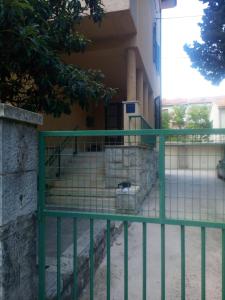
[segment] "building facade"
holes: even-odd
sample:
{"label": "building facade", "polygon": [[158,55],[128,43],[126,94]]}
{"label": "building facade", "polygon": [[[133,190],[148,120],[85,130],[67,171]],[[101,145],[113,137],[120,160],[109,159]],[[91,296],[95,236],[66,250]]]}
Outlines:
{"label": "building facade", "polygon": [[215,99],[212,103],[211,112],[210,117],[212,122],[213,128],[225,128],[225,96],[221,97],[219,97],[215,98]]}
{"label": "building facade", "polygon": [[[75,53],[62,58],[68,63],[75,64],[83,68],[100,69],[105,75],[105,85],[118,89],[118,93],[106,108],[103,102],[92,106],[87,112],[82,110],[78,105],[73,107],[72,114],[68,116],[64,115],[57,119],[47,116],[44,121],[44,130],[71,130],[75,129],[86,130],[112,129],[110,130],[152,128],[159,127],[160,115],[160,37],[161,10],[164,6],[169,7],[177,4],[173,1],[145,0],[104,0],[106,15],[101,25],[94,25],[88,18],[84,19],[80,26],[80,31],[93,41],[92,46],[83,54]],[[103,211],[138,212],[144,200],[150,192],[157,179],[157,150],[155,137],[135,136],[91,136],[91,131],[89,136],[80,136],[68,138],[51,139],[46,142],[47,203],[51,205],[64,206],[71,208],[93,209],[94,202],[90,200],[93,196],[97,203],[95,209],[102,209]],[[128,188],[123,190],[124,183]]]}
{"label": "building facade", "polygon": [[118,93],[107,107],[102,103],[92,105],[88,112],[81,109],[78,105],[74,105],[71,115],[62,115],[59,119],[48,116],[45,116],[43,130],[70,130],[75,128],[92,130],[95,129],[134,129],[130,121],[131,115],[140,116],[150,128],[159,127],[160,113],[160,48],[161,22],[160,18],[162,9],[172,7],[176,5],[176,1],[172,0],[104,0],[104,4],[106,13],[102,24],[93,24],[87,17],[83,20],[80,26],[79,31],[94,42],[84,53],[79,54],[75,53],[68,56],[63,57],[64,61],[71,64],[75,64],[83,68],[88,68],[99,69],[105,74],[105,85],[118,89]]}

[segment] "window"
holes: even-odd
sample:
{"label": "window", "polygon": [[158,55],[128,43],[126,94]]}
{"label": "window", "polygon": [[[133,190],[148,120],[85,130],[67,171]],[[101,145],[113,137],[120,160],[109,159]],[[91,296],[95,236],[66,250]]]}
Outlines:
{"label": "window", "polygon": [[155,111],[155,129],[160,129],[161,127],[161,101],[160,97],[158,97],[154,99]]}
{"label": "window", "polygon": [[157,42],[157,25],[155,21],[153,24],[153,61],[155,65],[157,73],[159,74],[160,72],[160,47],[158,43]]}

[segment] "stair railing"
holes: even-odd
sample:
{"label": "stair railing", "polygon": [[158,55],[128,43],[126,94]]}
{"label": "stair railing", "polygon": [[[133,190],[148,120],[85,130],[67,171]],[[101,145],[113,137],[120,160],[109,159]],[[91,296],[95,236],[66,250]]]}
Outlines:
{"label": "stair railing", "polygon": [[[78,151],[78,146],[77,137],[73,137],[67,136],[60,144],[55,147],[53,152],[45,163],[45,165],[47,165],[50,167],[54,164],[57,159],[57,168],[56,177],[60,177],[61,173],[61,155],[62,153],[65,149],[69,142],[74,141],[72,140],[76,141],[74,143],[73,155],[76,155]],[[79,126],[77,126],[72,130],[78,130]],[[46,147],[47,149],[51,149],[51,147]]]}
{"label": "stair railing", "polygon": [[[131,115],[133,116],[129,116],[129,129],[132,130],[149,129],[153,129],[149,124],[144,118],[143,116],[139,115]],[[141,136],[140,142],[142,145],[146,145],[151,147],[155,147],[156,142],[156,138],[153,136]]]}

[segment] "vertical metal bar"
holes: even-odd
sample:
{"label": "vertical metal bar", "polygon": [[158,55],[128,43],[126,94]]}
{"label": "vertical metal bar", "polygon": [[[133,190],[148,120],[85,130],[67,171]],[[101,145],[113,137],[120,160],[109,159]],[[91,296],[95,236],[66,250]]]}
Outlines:
{"label": "vertical metal bar", "polygon": [[160,185],[160,189],[159,194],[160,192],[160,219],[163,220],[165,219],[165,136],[161,135],[159,139],[160,143],[159,148],[159,173]]}
{"label": "vertical metal bar", "polygon": [[110,300],[111,296],[110,289],[111,283],[110,285],[111,277],[111,251],[110,253],[111,247],[111,237],[110,239],[111,231],[111,224],[110,220],[107,220],[107,300]]}
{"label": "vertical metal bar", "polygon": [[[160,189],[160,216],[161,222],[165,220],[165,169],[165,136],[161,135],[159,139],[160,144],[159,145],[159,169]],[[165,300],[165,225],[161,223],[161,300]]]}
{"label": "vertical metal bar", "polygon": [[94,300],[94,220],[92,219],[90,219],[90,255],[89,253],[90,259],[90,300]]}
{"label": "vertical metal bar", "polygon": [[57,217],[57,300],[60,300],[61,298],[61,218],[59,217]]}
{"label": "vertical metal bar", "polygon": [[163,224],[161,224],[161,300],[165,300],[165,225]]}
{"label": "vertical metal bar", "polygon": [[205,300],[205,291],[206,283],[205,274],[206,262],[206,258],[205,249],[206,247],[205,242],[206,244],[205,237],[206,239],[205,227],[201,227],[201,300]]}
{"label": "vertical metal bar", "polygon": [[147,284],[146,286],[147,278],[147,227],[146,223],[143,223],[143,300],[146,300],[147,298]]}
{"label": "vertical metal bar", "polygon": [[126,221],[124,221],[124,300],[128,300],[128,222]]}
{"label": "vertical metal bar", "polygon": [[39,266],[38,271],[39,278],[38,297],[39,300],[44,300],[45,298],[45,218],[43,214],[43,210],[45,205],[45,140],[41,133],[39,135],[39,165],[38,188],[38,236],[39,240],[38,245],[38,262]]}
{"label": "vertical metal bar", "polygon": [[78,145],[77,136],[75,137],[74,150],[74,154],[73,152],[74,155],[77,154],[78,150]]}
{"label": "vertical metal bar", "polygon": [[57,148],[57,152],[58,160],[57,158],[58,164],[58,170],[56,176],[56,177],[60,177],[61,173],[61,150],[59,145]]}
{"label": "vertical metal bar", "polygon": [[77,300],[77,220],[75,217],[73,220],[73,299],[76,300]]}
{"label": "vertical metal bar", "polygon": [[183,224],[181,227],[181,300],[185,300],[186,296],[186,287],[185,280],[186,272],[185,253],[185,227]]}
{"label": "vertical metal bar", "polygon": [[225,229],[222,229],[222,300],[225,300]]}

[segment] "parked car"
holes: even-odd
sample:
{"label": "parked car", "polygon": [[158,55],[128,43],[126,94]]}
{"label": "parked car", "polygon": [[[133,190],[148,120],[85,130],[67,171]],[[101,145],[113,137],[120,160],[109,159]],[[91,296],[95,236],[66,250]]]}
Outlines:
{"label": "parked car", "polygon": [[221,160],[220,160],[216,168],[217,170],[217,177],[221,179],[224,179],[225,181],[225,159]]}

